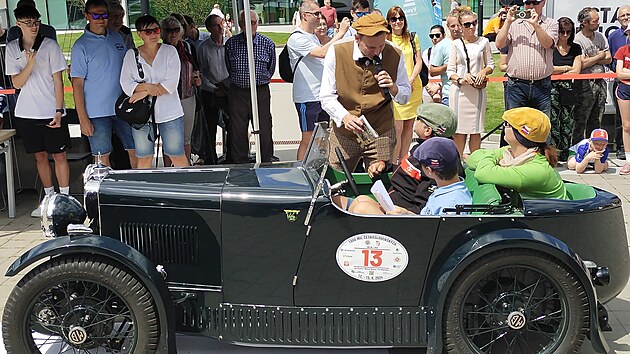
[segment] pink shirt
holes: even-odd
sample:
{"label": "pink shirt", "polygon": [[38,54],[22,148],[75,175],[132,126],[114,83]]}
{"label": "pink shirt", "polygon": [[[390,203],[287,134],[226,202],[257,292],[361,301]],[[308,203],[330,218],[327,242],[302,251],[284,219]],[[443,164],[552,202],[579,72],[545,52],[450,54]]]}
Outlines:
{"label": "pink shirt", "polygon": [[330,9],[325,6],[324,6],[320,8],[320,12],[323,14],[326,19],[328,28],[334,27],[337,14],[336,8],[332,7]]}
{"label": "pink shirt", "polygon": [[553,52],[558,40],[558,21],[542,16],[540,24],[542,28],[548,35],[552,37],[554,44],[551,48],[544,48],[540,43],[533,27],[523,20],[517,20],[512,23],[509,29],[507,46],[509,49],[507,59],[508,66],[507,71],[508,76],[525,80],[539,80],[547,77],[551,75],[553,71]]}

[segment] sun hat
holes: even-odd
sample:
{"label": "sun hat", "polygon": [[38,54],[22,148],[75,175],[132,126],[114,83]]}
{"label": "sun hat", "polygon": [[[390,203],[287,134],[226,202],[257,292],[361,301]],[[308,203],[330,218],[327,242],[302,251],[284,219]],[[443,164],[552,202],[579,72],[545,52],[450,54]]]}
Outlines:
{"label": "sun hat", "polygon": [[447,106],[439,103],[426,103],[419,106],[416,111],[417,115],[416,119],[421,120],[432,129],[434,134],[441,137],[452,137],[457,129],[457,119],[454,111]]}
{"label": "sun hat", "polygon": [[520,107],[505,111],[502,117],[503,120],[509,123],[516,132],[529,141],[536,143],[545,143],[550,132],[551,126],[548,116],[544,113],[536,109],[528,107]]}
{"label": "sun hat", "polygon": [[383,16],[377,13],[371,13],[357,19],[352,26],[360,35],[373,36],[381,32],[388,33],[390,32],[387,27],[387,22]]}

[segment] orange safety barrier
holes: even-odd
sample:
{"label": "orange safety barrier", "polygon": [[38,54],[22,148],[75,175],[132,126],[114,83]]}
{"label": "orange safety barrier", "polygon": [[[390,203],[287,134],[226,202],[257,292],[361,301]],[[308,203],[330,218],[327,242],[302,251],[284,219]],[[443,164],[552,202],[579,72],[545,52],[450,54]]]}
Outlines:
{"label": "orange safety barrier", "polygon": [[[589,74],[574,74],[552,75],[550,80],[575,80],[598,79],[615,79],[617,75],[612,72],[607,73]],[[500,82],[507,81],[507,77],[503,76],[504,77],[489,77],[488,80],[490,82]],[[15,94],[16,90],[14,89],[0,89],[0,94]],[[270,83],[288,83],[281,79],[272,79]],[[71,86],[66,86],[68,87],[64,87],[64,92],[72,92],[73,90]],[[434,80],[430,80],[430,82],[442,82],[435,78]]]}

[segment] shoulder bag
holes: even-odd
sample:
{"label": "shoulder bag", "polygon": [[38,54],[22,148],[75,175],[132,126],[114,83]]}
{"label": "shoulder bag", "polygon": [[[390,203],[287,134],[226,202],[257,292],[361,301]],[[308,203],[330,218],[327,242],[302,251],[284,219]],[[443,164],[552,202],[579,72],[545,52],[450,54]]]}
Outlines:
{"label": "shoulder bag", "polygon": [[[469,55],[467,51],[466,45],[463,38],[460,38],[461,41],[463,46],[464,51],[466,58],[467,69],[468,71],[474,79],[476,79],[475,75],[471,72]],[[488,79],[486,77],[485,81],[481,84],[478,85],[474,84],[472,86],[477,89],[482,89],[486,88]],[[485,57],[484,59],[484,68],[485,66]]]}
{"label": "shoulder bag", "polygon": [[[151,118],[155,126],[154,105],[157,97],[147,96],[144,98],[133,103],[129,102],[130,97],[123,92],[116,101],[115,110],[116,115],[136,129],[139,129],[149,122]],[[133,48],[135,54],[135,58],[140,78],[144,83],[144,73],[141,65],[138,59],[139,51],[135,48]]]}

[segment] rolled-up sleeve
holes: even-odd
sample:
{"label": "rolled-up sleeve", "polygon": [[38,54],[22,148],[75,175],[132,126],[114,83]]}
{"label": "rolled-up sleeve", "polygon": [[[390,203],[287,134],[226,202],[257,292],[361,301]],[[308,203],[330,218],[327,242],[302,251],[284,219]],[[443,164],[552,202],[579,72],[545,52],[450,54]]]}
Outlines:
{"label": "rolled-up sleeve", "polygon": [[137,67],[135,59],[135,53],[133,49],[129,49],[125,55],[120,75],[120,84],[122,89],[126,95],[131,96],[134,92],[138,84],[139,80],[136,79],[137,71]]}
{"label": "rolled-up sleeve", "polygon": [[170,94],[177,92],[177,89],[180,79],[181,63],[176,49],[172,46],[168,46],[169,50],[167,60],[167,69],[164,80],[160,83]]}
{"label": "rolled-up sleeve", "polygon": [[411,88],[407,74],[404,57],[401,52],[399,60],[397,71],[396,84],[398,87],[398,93],[393,97],[394,101],[402,105],[407,103],[409,100],[411,92]]}
{"label": "rolled-up sleeve", "polygon": [[[320,93],[320,98],[323,109],[327,112],[339,128],[343,122],[343,117],[349,113],[338,100],[335,78],[336,66],[336,59],[334,47],[328,50],[325,57],[324,62],[323,74],[321,82]],[[408,81],[403,65],[403,70],[408,85]]]}

